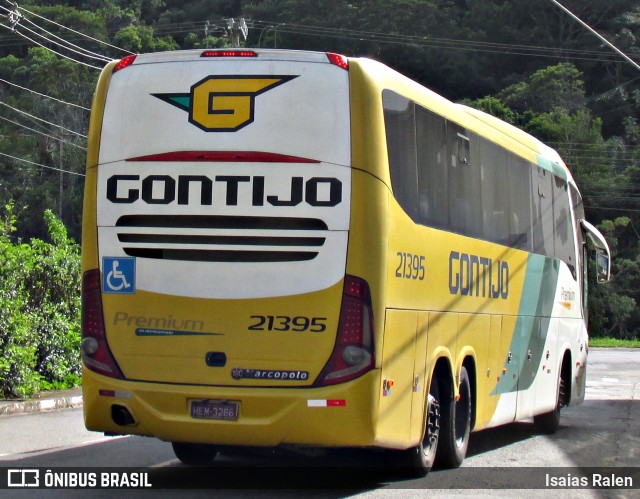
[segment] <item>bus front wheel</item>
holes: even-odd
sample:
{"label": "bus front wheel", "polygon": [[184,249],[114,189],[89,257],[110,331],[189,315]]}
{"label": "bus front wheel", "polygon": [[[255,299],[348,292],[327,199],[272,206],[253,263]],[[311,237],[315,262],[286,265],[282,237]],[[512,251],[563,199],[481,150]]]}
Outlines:
{"label": "bus front wheel", "polygon": [[455,399],[453,390],[446,396],[441,397],[441,420],[439,441],[437,453],[437,464],[448,468],[460,466],[465,457],[469,441],[473,403],[472,398],[470,379],[466,367],[462,366],[460,375],[459,398]]}
{"label": "bus front wheel", "polygon": [[217,450],[215,446],[207,444],[201,444],[177,442],[172,442],[173,451],[178,459],[185,464],[190,465],[206,465],[211,463],[217,455]]}
{"label": "bus front wheel", "polygon": [[566,399],[567,383],[561,374],[558,381],[558,395],[555,408],[551,411],[534,417],[534,424],[538,432],[544,434],[552,434],[556,433],[560,426],[560,412],[565,403]]}

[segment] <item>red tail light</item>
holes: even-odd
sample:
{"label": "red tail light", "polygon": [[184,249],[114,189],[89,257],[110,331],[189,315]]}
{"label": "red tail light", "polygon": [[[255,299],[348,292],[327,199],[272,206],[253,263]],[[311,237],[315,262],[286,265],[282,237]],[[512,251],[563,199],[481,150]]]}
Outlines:
{"label": "red tail light", "polygon": [[126,56],[119,61],[114,68],[112,72],[113,73],[132,65],[136,59],[137,55],[133,54],[134,55],[130,55]]}
{"label": "red tail light", "polygon": [[201,53],[201,57],[248,57],[250,58],[259,56],[256,52],[249,50],[208,50]]}
{"label": "red tail light", "polygon": [[86,368],[106,376],[123,379],[123,376],[110,350],[106,339],[101,292],[101,282],[99,269],[94,269],[86,272],[83,277],[82,296],[82,358]]}
{"label": "red tail light", "polygon": [[336,342],[331,358],[319,378],[318,383],[322,385],[330,385],[345,382],[360,376],[372,369],[375,365],[373,338],[374,334],[373,314],[370,290],[367,281],[346,274]]}
{"label": "red tail light", "polygon": [[348,70],[349,64],[348,58],[343,55],[334,53],[327,52],[326,54],[330,62],[335,65],[343,69]]}

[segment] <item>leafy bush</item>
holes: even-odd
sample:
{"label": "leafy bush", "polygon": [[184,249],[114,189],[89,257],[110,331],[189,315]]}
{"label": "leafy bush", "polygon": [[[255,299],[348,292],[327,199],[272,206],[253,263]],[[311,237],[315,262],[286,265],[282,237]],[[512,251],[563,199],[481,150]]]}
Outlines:
{"label": "leafy bush", "polygon": [[3,224],[0,228],[0,340],[0,395],[7,397],[26,397],[41,390],[65,388],[79,384],[81,371],[80,348],[80,250],[78,245],[68,237],[66,229],[60,220],[49,210],[45,211],[44,218],[51,242],[33,238],[28,245],[12,238],[12,233],[16,231],[13,203],[4,208]]}

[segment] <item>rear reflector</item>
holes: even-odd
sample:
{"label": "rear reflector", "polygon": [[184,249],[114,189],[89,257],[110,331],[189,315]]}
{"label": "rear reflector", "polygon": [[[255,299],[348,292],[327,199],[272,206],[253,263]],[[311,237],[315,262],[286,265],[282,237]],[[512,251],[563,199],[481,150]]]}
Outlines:
{"label": "rear reflector", "polygon": [[201,57],[233,57],[250,58],[257,57],[258,54],[256,52],[247,50],[207,50],[201,53]]}

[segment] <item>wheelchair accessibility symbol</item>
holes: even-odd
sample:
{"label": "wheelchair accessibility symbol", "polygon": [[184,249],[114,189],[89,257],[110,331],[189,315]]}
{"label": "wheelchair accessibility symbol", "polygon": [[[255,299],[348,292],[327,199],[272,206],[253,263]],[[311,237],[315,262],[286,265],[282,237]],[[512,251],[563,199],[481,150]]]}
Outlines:
{"label": "wheelchair accessibility symbol", "polygon": [[102,291],[105,293],[110,293],[131,294],[135,293],[135,258],[131,257],[103,257],[103,282]]}

